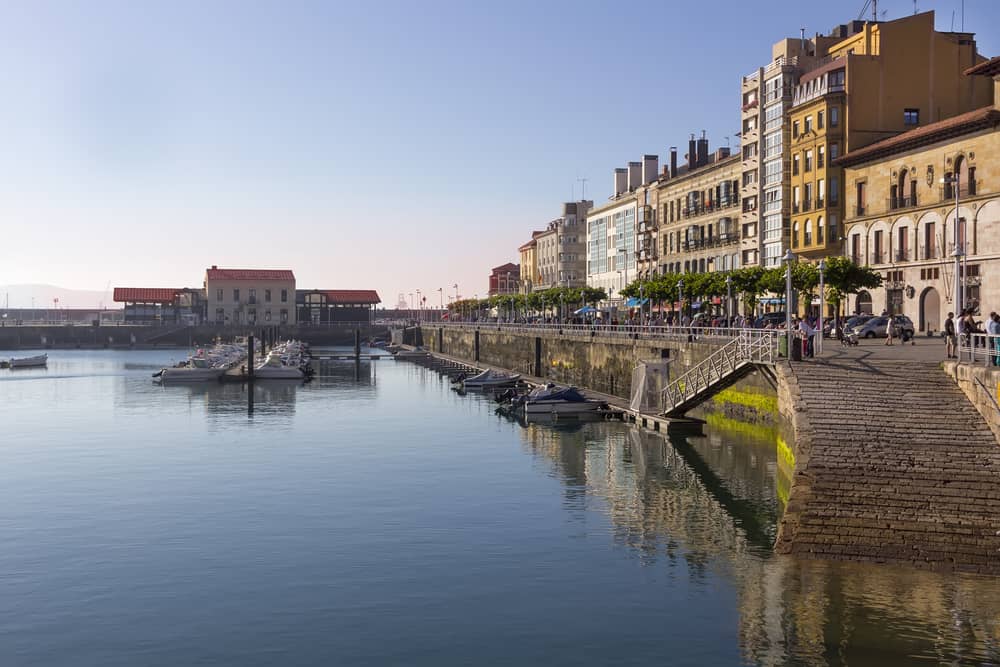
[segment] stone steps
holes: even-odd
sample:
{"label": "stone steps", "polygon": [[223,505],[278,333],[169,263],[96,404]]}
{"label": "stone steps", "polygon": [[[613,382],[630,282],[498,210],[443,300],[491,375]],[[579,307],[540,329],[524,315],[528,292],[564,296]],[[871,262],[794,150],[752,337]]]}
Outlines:
{"label": "stone steps", "polygon": [[782,552],[837,559],[905,562],[925,566],[1000,573],[1000,449],[990,428],[957,386],[935,363],[875,361],[856,365],[816,363],[791,364],[807,423],[799,434],[809,439],[807,463],[798,471],[783,526]]}

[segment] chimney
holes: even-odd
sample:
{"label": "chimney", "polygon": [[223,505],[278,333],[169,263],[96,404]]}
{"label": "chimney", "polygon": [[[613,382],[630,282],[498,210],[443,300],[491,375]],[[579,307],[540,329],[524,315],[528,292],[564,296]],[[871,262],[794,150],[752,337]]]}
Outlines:
{"label": "chimney", "polygon": [[642,180],[644,184],[649,184],[655,182],[657,179],[657,173],[659,169],[658,155],[644,155],[642,162]]}
{"label": "chimney", "polygon": [[730,147],[719,147],[715,153],[715,161],[718,162],[724,160],[730,156]]}
{"label": "chimney", "polygon": [[691,134],[689,142],[689,150],[686,156],[689,171],[694,169],[697,165],[695,134]]}
{"label": "chimney", "polygon": [[628,164],[627,175],[628,173],[628,191],[633,191],[642,184],[641,180],[642,174],[642,163],[637,161],[630,161]]}
{"label": "chimney", "polygon": [[670,169],[669,174],[671,178],[675,178],[677,175],[677,147],[670,147]]}
{"label": "chimney", "polygon": [[615,168],[614,173],[614,193],[616,197],[627,191],[627,178],[628,170],[624,168]]}
{"label": "chimney", "polygon": [[698,140],[697,145],[697,166],[703,166],[708,164],[708,142],[705,131],[703,129],[701,139]]}
{"label": "chimney", "polygon": [[212,269],[214,270],[218,268],[217,265],[212,265],[211,268]]}

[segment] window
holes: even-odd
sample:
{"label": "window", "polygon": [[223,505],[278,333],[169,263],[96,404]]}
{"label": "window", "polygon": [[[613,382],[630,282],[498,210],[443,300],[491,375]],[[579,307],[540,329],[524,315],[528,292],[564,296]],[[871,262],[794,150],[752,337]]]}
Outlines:
{"label": "window", "polygon": [[823,168],[825,165],[825,146],[820,145],[817,150],[817,168]]}
{"label": "window", "polygon": [[935,259],[937,254],[936,249],[935,227],[935,223],[930,222],[925,225],[924,236],[924,259]]}
{"label": "window", "polygon": [[[858,182],[856,185],[856,214],[860,216],[865,214],[866,202],[866,182]],[[832,204],[832,197],[831,202]]]}
{"label": "window", "polygon": [[271,301],[271,290],[269,289],[265,289],[264,292],[264,299],[266,303],[270,303]]}
{"label": "window", "polygon": [[745,187],[751,185],[755,183],[757,179],[757,171],[748,171],[743,174],[743,186]]}
{"label": "window", "polygon": [[829,111],[829,123],[831,128],[839,126],[839,107],[831,107]]}
{"label": "window", "polygon": [[813,224],[810,219],[806,219],[804,227],[804,238],[803,245],[808,246],[812,245],[812,236]]}
{"label": "window", "polygon": [[914,126],[919,124],[919,110],[912,108],[904,109],[904,125]]}
{"label": "window", "polygon": [[829,150],[830,155],[829,156],[831,163],[838,157],[839,153],[839,145],[836,143],[831,143]]}
{"label": "window", "polygon": [[811,183],[806,183],[804,186],[804,193],[803,210],[809,210],[812,204],[813,184]]}
{"label": "window", "polygon": [[256,304],[256,288],[248,288],[248,303],[252,304]]}
{"label": "window", "polygon": [[804,158],[804,171],[808,172],[812,171],[813,156],[813,152],[811,149],[805,151]]}
{"label": "window", "polygon": [[224,301],[224,291],[222,288],[218,288],[217,291],[216,300],[220,302]]}
{"label": "window", "polygon": [[225,310],[222,308],[216,308],[215,314],[215,318],[217,323],[225,323]]}
{"label": "window", "polygon": [[779,131],[765,135],[764,139],[765,159],[780,156],[782,152],[782,133]]}
{"label": "window", "polygon": [[798,212],[800,204],[801,189],[800,186],[793,186],[793,211]]}
{"label": "window", "polygon": [[812,129],[812,115],[807,115],[804,120],[804,133],[809,133]]}
{"label": "window", "polygon": [[240,291],[237,287],[236,289],[233,289],[233,301],[234,303],[238,303],[240,298]]}
{"label": "window", "polygon": [[873,235],[873,245],[872,264],[880,264],[884,262],[883,251],[883,230],[876,230]]}
{"label": "window", "polygon": [[799,244],[798,239],[799,241],[799,234],[800,226],[798,222],[794,222],[791,242],[792,240],[792,247],[797,248]]}
{"label": "window", "polygon": [[909,261],[908,242],[908,228],[904,226],[897,229],[897,241],[895,262]]}
{"label": "window", "polygon": [[769,132],[781,128],[783,117],[783,105],[779,104],[769,106],[765,111],[765,131]]}
{"label": "window", "polygon": [[[281,302],[283,303],[287,303],[288,299],[288,293],[287,289],[282,289],[281,292]],[[283,313],[287,312],[283,310],[282,313]]]}
{"label": "window", "polygon": [[798,120],[793,122],[792,130],[792,134],[793,138],[797,138],[799,135],[799,124]]}
{"label": "window", "polygon": [[817,114],[817,129],[823,129],[824,127],[825,112],[821,110]]}
{"label": "window", "polygon": [[799,152],[793,155],[792,171],[792,175],[796,175],[799,173],[799,169],[800,157]]}
{"label": "window", "polygon": [[752,143],[743,147],[743,159],[749,159],[755,157],[757,154],[757,143]]}
{"label": "window", "polygon": [[817,184],[817,193],[816,208],[822,208],[824,205],[825,179],[818,179]]}
{"label": "window", "polygon": [[765,174],[764,179],[764,185],[771,185],[780,182],[782,178],[783,164],[781,159],[765,162],[764,169]]}
{"label": "window", "polygon": [[287,323],[288,321],[288,310],[286,309],[281,309],[280,314],[280,322],[283,323]]}
{"label": "window", "polygon": [[817,244],[822,245],[824,244],[824,221],[822,216],[818,216],[816,224],[816,237]]}
{"label": "window", "polygon": [[976,195],[976,181],[975,177],[976,167],[970,166],[967,171],[967,186],[969,195]]}
{"label": "window", "polygon": [[830,205],[837,205],[839,202],[839,179],[835,177],[829,178],[828,198]]}

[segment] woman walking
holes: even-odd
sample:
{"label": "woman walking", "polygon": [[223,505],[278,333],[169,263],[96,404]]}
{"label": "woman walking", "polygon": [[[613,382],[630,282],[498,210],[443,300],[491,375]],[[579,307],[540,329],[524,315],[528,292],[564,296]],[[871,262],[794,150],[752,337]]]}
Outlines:
{"label": "woman walking", "polygon": [[886,330],[886,340],[885,345],[893,346],[894,326],[895,326],[893,317],[891,315],[887,317]]}

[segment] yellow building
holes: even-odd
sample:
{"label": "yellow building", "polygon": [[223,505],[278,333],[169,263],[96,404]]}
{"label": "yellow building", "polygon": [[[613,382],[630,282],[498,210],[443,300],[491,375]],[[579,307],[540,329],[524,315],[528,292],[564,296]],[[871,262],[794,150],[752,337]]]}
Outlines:
{"label": "yellow building", "polygon": [[532,239],[528,242],[519,247],[520,259],[520,276],[521,292],[526,294],[532,292],[535,286],[541,284],[538,273],[537,252],[537,237],[545,233],[542,231],[536,231],[532,233]]}
{"label": "yellow building", "polygon": [[896,20],[878,23],[867,22],[855,33],[828,46],[820,65],[803,74],[793,91],[789,159],[792,206],[790,224],[791,251],[805,259],[815,260],[843,251],[844,179],[842,167],[835,162],[838,156],[913,129],[991,104],[991,83],[980,77],[964,77],[963,71],[986,60],[977,54],[973,33],[935,32],[933,11]]}
{"label": "yellow building", "polygon": [[[963,307],[996,309],[1000,304],[1000,240],[995,231],[1000,225],[1000,57],[966,70],[970,77],[994,86],[995,104],[912,130],[848,153],[841,160],[846,177],[847,255],[856,263],[870,266],[884,275],[881,288],[858,294],[851,304],[853,311],[880,313],[884,310],[910,317],[917,331],[940,332],[947,312],[959,312]],[[956,281],[955,256],[956,241],[962,260]],[[950,181],[957,175],[957,188]],[[956,203],[959,210],[956,230]]]}

